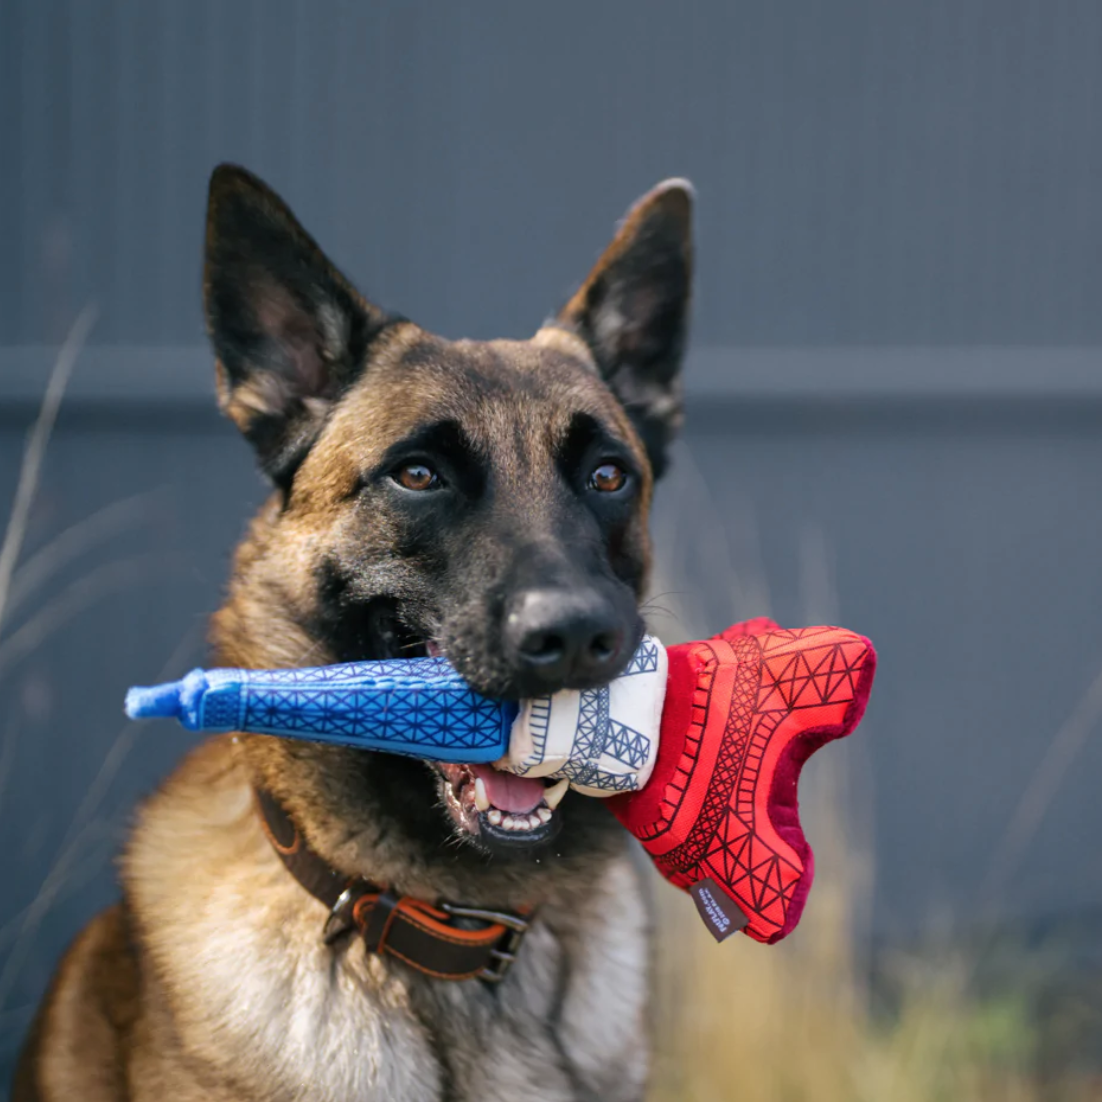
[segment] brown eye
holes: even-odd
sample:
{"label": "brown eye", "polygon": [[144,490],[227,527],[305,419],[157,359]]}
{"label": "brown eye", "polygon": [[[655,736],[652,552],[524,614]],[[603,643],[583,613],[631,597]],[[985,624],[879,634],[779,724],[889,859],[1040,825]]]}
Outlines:
{"label": "brown eye", "polygon": [[600,492],[616,492],[623,488],[627,479],[626,472],[615,463],[609,462],[602,464],[595,469],[591,475],[589,484],[591,488]]}
{"label": "brown eye", "polygon": [[431,468],[423,464],[413,463],[400,468],[395,475],[395,479],[403,488],[413,491],[425,491],[435,488],[439,482],[439,478]]}

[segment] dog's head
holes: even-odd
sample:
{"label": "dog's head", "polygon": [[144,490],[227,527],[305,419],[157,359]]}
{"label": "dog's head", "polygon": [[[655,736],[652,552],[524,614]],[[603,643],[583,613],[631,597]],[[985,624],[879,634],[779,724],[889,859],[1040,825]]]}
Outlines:
{"label": "dog's head", "polygon": [[[622,670],[644,631],[638,605],[649,566],[647,515],[652,485],[680,419],[679,368],[686,330],[691,270],[691,192],[683,182],[664,183],[637,202],[578,293],[528,341],[446,341],[366,301],[328,260],[278,197],[245,170],[223,165],[212,177],[206,239],[205,302],[222,408],[248,438],[276,489],[239,552],[229,600],[214,622],[220,660],[247,666],[298,665],[441,653],[484,695],[517,698],[603,684]],[[343,839],[344,859],[403,860],[456,836],[486,848],[547,843],[560,822],[526,785],[482,768],[435,770],[398,759],[257,738],[247,744],[252,766],[301,819],[323,849]]]}

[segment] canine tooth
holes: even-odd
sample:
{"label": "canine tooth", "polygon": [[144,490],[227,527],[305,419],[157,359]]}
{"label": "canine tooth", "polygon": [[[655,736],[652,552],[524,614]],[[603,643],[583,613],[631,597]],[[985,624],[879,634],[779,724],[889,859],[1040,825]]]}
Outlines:
{"label": "canine tooth", "polygon": [[554,785],[545,789],[543,798],[549,808],[553,810],[559,805],[569,786],[569,779],[563,778]]}
{"label": "canine tooth", "polygon": [[503,821],[503,817],[500,810],[491,807],[488,811],[487,814],[488,821],[493,825],[502,825]]}
{"label": "canine tooth", "polygon": [[547,823],[552,817],[553,813],[551,809],[546,807],[539,807],[536,811],[536,815],[541,823]]}
{"label": "canine tooth", "polygon": [[475,779],[474,791],[475,793],[475,804],[477,809],[482,812],[488,811],[491,805],[487,795],[484,781],[480,776]]}

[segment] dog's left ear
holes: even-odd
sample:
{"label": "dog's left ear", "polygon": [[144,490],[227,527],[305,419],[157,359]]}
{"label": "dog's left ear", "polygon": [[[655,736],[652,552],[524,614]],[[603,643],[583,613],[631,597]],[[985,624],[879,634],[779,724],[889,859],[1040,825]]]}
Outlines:
{"label": "dog's left ear", "polygon": [[627,213],[616,235],[587,278],[553,323],[577,333],[589,346],[602,376],[626,409],[642,439],[656,477],[665,469],[668,446],[682,423],[680,368],[687,337],[692,275],[692,186],[685,180],[671,178],[644,195]]}

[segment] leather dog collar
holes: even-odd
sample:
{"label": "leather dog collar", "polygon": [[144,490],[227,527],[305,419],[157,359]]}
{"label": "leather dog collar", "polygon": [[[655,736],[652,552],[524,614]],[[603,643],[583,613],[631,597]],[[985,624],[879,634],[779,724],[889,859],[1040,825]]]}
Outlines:
{"label": "leather dog collar", "polygon": [[299,830],[272,794],[260,788],[255,790],[262,824],[272,845],[286,868],[302,887],[331,910],[322,933],[328,945],[354,929],[361,934],[368,952],[393,956],[426,975],[445,980],[479,979],[497,984],[506,976],[531,921],[525,914],[462,906],[440,901],[436,907],[409,896],[396,895],[390,888],[337,872],[308,846]]}

